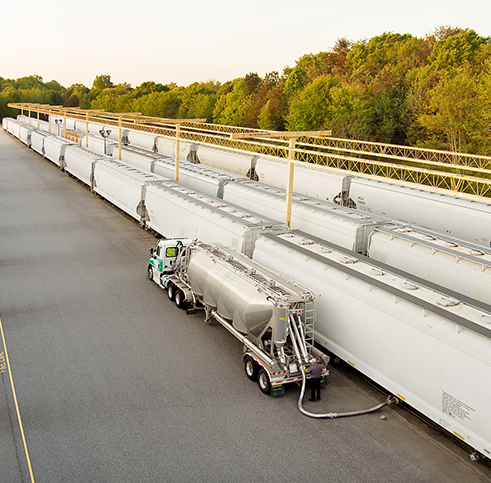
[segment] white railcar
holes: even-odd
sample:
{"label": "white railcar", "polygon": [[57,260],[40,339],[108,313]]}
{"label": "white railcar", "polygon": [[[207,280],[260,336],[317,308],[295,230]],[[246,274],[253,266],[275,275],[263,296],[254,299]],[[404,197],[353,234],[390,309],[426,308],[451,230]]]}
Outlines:
{"label": "white railcar", "polygon": [[[175,138],[165,137],[157,137],[155,146],[158,153],[169,157],[175,158],[176,140]],[[196,147],[193,148],[191,143],[184,140],[180,140],[179,145],[179,160],[188,160],[191,152],[195,152]]]}
{"label": "white railcar", "polygon": [[13,118],[5,117],[2,120],[2,126],[4,130],[11,134],[12,134],[13,124],[13,123],[15,120]]}
{"label": "white railcar", "polygon": [[50,115],[49,118],[49,122],[51,125],[52,132],[57,132],[57,127],[58,127],[55,121],[58,120],[62,120],[62,124],[61,122],[62,130],[64,126],[67,130],[74,130],[77,121],[74,118],[66,117],[59,115]]}
{"label": "white railcar", "polygon": [[92,183],[94,191],[121,209],[134,218],[142,222],[145,222],[144,198],[143,200],[144,191],[143,189],[148,183],[161,180],[161,178],[110,158],[100,159],[95,161],[93,179]]}
{"label": "white railcar", "polygon": [[389,230],[382,227],[374,230],[370,236],[369,251],[369,257],[437,284],[491,305],[491,250],[480,246],[465,242],[459,243],[454,239],[443,237],[437,238],[434,233],[407,227]]}
{"label": "white railcar", "polygon": [[[344,171],[312,164],[296,162],[294,168],[293,191],[300,194],[349,206],[349,193],[351,176]],[[288,181],[288,161],[280,158],[266,157],[259,157],[256,162],[255,171],[258,181],[279,188],[286,189]]]}
{"label": "white railcar", "polygon": [[[368,246],[368,237],[374,228],[381,226],[394,224],[391,220],[374,215],[370,215],[351,209],[339,206],[333,203],[295,194],[292,196],[291,229],[299,229],[348,249],[361,253],[366,253]],[[251,211],[276,220],[285,220],[286,206],[286,195],[284,190],[265,185],[260,182],[248,181],[229,182],[225,185],[223,197],[225,201],[241,206]]]}
{"label": "white railcar", "polygon": [[64,169],[69,173],[91,187],[92,187],[92,183],[94,171],[94,162],[105,157],[74,144],[71,145],[66,147],[64,158]]}
{"label": "white railcar", "polygon": [[89,135],[87,139],[84,135],[80,140],[80,146],[84,147],[99,154],[104,154],[108,156],[112,156],[114,152],[118,152],[118,144],[108,139],[105,139],[99,136]]}
{"label": "white railcar", "polygon": [[46,137],[44,141],[44,156],[58,166],[63,168],[64,164],[65,154],[67,147],[72,146],[76,146],[76,144],[66,139],[52,135]]}
{"label": "white railcar", "polygon": [[[32,126],[37,128],[38,129],[49,133],[50,131],[49,127],[49,123],[47,121],[41,120],[38,121],[37,119],[31,118],[31,124]],[[52,129],[51,133],[57,133],[56,129]]]}
{"label": "white railcar", "polygon": [[150,184],[145,188],[145,207],[148,217],[146,225],[167,238],[182,238],[197,239],[206,243],[211,243],[218,240],[225,245],[240,251],[248,256],[252,256],[256,239],[260,233],[274,231],[286,231],[285,225],[251,213],[243,209],[192,191],[173,181],[164,181]]}
{"label": "white railcar", "polygon": [[[248,180],[239,176],[198,164],[183,160],[179,162],[179,183],[186,187],[209,196],[223,198],[224,187],[229,181],[238,180]],[[173,158],[130,146],[122,149],[122,161],[140,168],[160,175],[170,180],[175,179],[175,162]]]}
{"label": "white railcar", "polygon": [[[157,154],[151,151],[141,148],[129,145],[131,146],[126,146],[121,149],[121,161],[134,166],[145,171],[153,172],[153,166],[156,161],[163,156]],[[114,157],[116,157],[118,153],[113,153]]]}
{"label": "white railcar", "polygon": [[128,139],[129,145],[146,149],[155,152],[156,150],[156,145],[157,139],[156,135],[149,133],[131,130],[128,130]]}
{"label": "white railcar", "polygon": [[209,146],[200,145],[197,150],[197,156],[201,164],[227,172],[249,178],[253,175],[256,159],[257,161],[258,156],[252,153],[248,154],[243,152],[241,153],[237,151],[216,148]]}
{"label": "white railcar", "polygon": [[7,120],[7,131],[12,135],[13,135],[13,131],[14,123],[18,122],[15,119],[9,118]]}
{"label": "white railcar", "polygon": [[491,204],[428,191],[414,187],[400,185],[368,179],[353,178],[351,182],[350,195],[358,209],[383,216],[428,229],[452,237],[469,241],[489,248],[491,244]]}
{"label": "white railcar", "polygon": [[23,123],[18,121],[14,121],[12,124],[12,135],[18,139],[20,139],[20,129],[23,124]]}
{"label": "white railcar", "polygon": [[45,152],[44,147],[44,142],[46,137],[50,136],[50,134],[38,129],[34,129],[31,133],[31,147],[34,151],[43,156],[44,156]]}
{"label": "white railcar", "polygon": [[74,129],[83,133],[87,133],[87,129],[89,134],[98,135],[100,131],[104,128],[113,129],[113,127],[108,127],[104,124],[92,122],[88,122],[88,124],[86,120],[82,120],[76,119],[74,125]]}
{"label": "white railcar", "polygon": [[[235,175],[235,176],[225,172],[205,166],[196,164],[186,161],[180,161],[179,166],[179,183],[188,188],[212,197],[223,198],[224,190],[225,186],[230,182],[236,180],[242,180],[246,181],[248,179]],[[170,179],[175,178],[175,163],[174,159],[168,158],[162,158],[155,161],[152,171]]]}
{"label": "white railcar", "polygon": [[33,130],[32,126],[28,124],[22,123],[19,129],[19,140],[25,144],[30,147],[31,145],[31,134]]}
{"label": "white railcar", "polygon": [[327,245],[298,234],[291,233],[277,236],[263,235],[257,240],[254,255],[256,261],[316,290],[319,294],[316,340],[324,347],[331,351],[395,395],[486,456],[491,455],[491,419],[489,415],[489,401],[491,397],[491,313],[453,299],[440,290],[416,285],[406,278],[382,270],[359,257],[352,257]]}

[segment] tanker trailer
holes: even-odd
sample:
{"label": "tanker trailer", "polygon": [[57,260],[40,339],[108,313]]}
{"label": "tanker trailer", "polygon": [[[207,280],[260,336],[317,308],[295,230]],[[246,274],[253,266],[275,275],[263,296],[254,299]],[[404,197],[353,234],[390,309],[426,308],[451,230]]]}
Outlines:
{"label": "tanker trailer", "polygon": [[317,298],[312,291],[260,265],[241,253],[217,244],[213,245],[187,239],[166,239],[160,241],[156,249],[150,249],[151,256],[148,263],[148,277],[166,291],[170,300],[174,301],[179,308],[185,308],[192,314],[199,307],[205,309],[205,322],[214,318],[243,343],[243,361],[246,374],[249,379],[257,382],[262,392],[273,396],[284,394],[284,384],[302,381],[302,366],[308,366],[313,358],[322,363],[323,367],[322,383],[326,384],[327,366],[330,358],[314,347],[314,328],[317,316]]}

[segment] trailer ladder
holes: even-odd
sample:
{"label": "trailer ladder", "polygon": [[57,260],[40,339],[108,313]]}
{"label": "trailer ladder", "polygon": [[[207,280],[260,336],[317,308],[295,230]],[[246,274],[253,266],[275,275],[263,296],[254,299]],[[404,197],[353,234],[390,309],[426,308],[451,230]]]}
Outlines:
{"label": "trailer ladder", "polygon": [[312,353],[311,351],[314,346],[315,337],[314,328],[315,330],[316,312],[316,308],[314,302],[305,302],[305,321],[304,332],[305,341],[308,353]]}

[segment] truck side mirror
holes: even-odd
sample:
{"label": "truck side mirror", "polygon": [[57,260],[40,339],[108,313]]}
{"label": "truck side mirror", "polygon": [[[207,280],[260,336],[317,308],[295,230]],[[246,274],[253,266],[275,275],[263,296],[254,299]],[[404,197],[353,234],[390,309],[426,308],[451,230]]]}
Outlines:
{"label": "truck side mirror", "polygon": [[152,248],[151,248],[149,250],[150,255],[154,256],[153,255],[154,253],[154,249]]}

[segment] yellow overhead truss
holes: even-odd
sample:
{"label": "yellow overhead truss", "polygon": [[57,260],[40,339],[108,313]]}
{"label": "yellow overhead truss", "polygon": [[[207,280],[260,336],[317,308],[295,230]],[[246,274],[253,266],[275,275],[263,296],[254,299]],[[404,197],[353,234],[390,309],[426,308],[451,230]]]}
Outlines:
{"label": "yellow overhead truss", "polygon": [[[283,158],[289,161],[289,182],[293,175],[293,167],[296,162],[306,162],[347,171],[362,177],[381,177],[404,183],[416,183],[430,190],[450,190],[463,196],[491,198],[491,157],[487,157],[378,143],[330,138],[330,131],[298,132],[278,132],[206,123],[204,119],[168,119],[144,116],[139,113],[111,113],[102,111],[35,104],[12,103],[8,105],[27,113],[36,112],[39,120],[39,113],[61,117],[65,120],[63,133],[66,133],[66,118],[84,119],[87,123],[94,122],[117,127],[120,133],[120,147],[122,129],[146,132],[176,139],[176,153],[177,155],[180,139],[241,152],[252,152],[256,154]],[[176,154],[176,178],[178,177],[178,158]]]}

